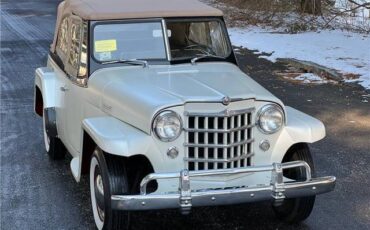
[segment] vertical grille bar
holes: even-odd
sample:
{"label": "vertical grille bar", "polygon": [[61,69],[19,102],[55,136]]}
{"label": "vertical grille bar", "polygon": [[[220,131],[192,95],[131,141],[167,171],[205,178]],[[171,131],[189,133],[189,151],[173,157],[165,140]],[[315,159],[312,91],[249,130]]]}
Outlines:
{"label": "vertical grille bar", "polygon": [[[214,126],[217,131],[219,128],[218,123],[219,125],[219,118],[216,117],[215,120],[215,126]],[[214,148],[214,159],[217,159],[218,157],[218,149],[216,148]],[[215,132],[214,134],[215,138],[214,136],[215,143],[214,141],[215,145],[217,143],[219,143],[218,140],[218,133]],[[218,163],[214,163],[214,169],[218,169]]]}
{"label": "vertical grille bar", "polygon": [[[205,147],[204,150],[204,158],[207,162],[208,158],[208,147]],[[208,117],[205,117],[204,124],[205,129],[208,129],[209,128],[208,121],[209,120]],[[209,144],[208,137],[208,132],[205,132],[204,142],[205,144]],[[207,170],[208,170],[208,165],[206,162],[204,165],[204,169]]]}
{"label": "vertical grille bar", "polygon": [[[228,123],[228,119],[229,119],[228,117],[224,117],[223,120],[223,128],[226,129],[227,129]],[[227,135],[229,134],[224,133],[223,136],[223,144],[225,145],[229,144],[227,142]],[[227,148],[223,148],[223,159],[227,159]],[[222,169],[225,169],[227,167],[227,163],[225,162],[224,161]]]}
{"label": "vertical grille bar", "polygon": [[[245,149],[242,147],[244,146],[237,146],[237,151],[239,154],[243,154],[243,152],[241,150]],[[240,142],[241,140],[241,130],[237,131],[237,141]],[[241,115],[238,115],[237,118],[237,126],[240,127],[241,127],[241,123],[240,118]],[[237,161],[237,166],[239,169],[242,165],[241,163],[242,159],[241,159]]]}
{"label": "vertical grille bar", "polygon": [[[197,132],[195,132],[194,138],[195,144],[199,144],[199,133]],[[195,129],[199,129],[199,117],[195,117],[195,121],[194,125]],[[199,157],[198,147],[195,147],[194,150],[194,155],[195,159],[198,159]],[[195,169],[197,172],[198,168],[198,163],[196,160],[195,165]]]}
{"label": "vertical grille bar", "polygon": [[[231,147],[230,150],[231,159],[233,159],[235,157],[234,148],[235,147]],[[231,132],[230,134],[230,138],[232,142],[234,142],[235,134],[235,132]],[[231,163],[230,161],[230,167],[228,168],[233,168],[234,166],[234,161],[232,161]],[[234,127],[234,117],[232,117],[232,122],[231,120],[232,126],[233,129]]]}

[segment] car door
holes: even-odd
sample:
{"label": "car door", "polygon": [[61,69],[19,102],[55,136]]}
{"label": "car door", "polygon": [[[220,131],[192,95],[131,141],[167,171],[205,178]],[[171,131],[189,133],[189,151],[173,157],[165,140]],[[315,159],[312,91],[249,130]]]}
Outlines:
{"label": "car door", "polygon": [[70,21],[68,16],[65,16],[62,20],[60,26],[58,30],[58,35],[55,52],[52,56],[48,61],[48,66],[53,69],[57,79],[55,87],[56,93],[55,91],[57,101],[56,112],[56,119],[58,134],[58,136],[65,145],[67,141],[66,135],[64,127],[66,122],[65,111],[65,97],[66,87],[69,82],[68,76],[65,71],[65,64],[67,63],[69,40],[69,33]]}
{"label": "car door", "polygon": [[65,123],[63,124],[67,143],[73,150],[69,152],[74,156],[78,154],[81,148],[83,110],[84,106],[83,101],[84,95],[86,91],[87,71],[87,24],[82,21],[78,16],[70,16],[69,40],[69,49],[67,61],[65,66],[69,81],[68,79],[65,86],[64,101],[65,108],[63,112],[65,117]]}

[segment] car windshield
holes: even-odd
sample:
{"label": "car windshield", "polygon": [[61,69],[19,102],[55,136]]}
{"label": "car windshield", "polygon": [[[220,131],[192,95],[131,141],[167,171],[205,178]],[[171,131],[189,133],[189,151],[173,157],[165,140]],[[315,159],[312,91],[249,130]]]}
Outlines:
{"label": "car windshield", "polygon": [[[93,30],[93,53],[95,60],[104,63],[110,63],[128,60],[167,60],[166,42],[161,21],[153,22],[144,21],[142,22],[120,22],[116,21],[96,24]],[[185,60],[202,57],[202,59],[207,57],[212,58],[226,58],[231,54],[231,50],[222,22],[216,19],[203,20],[166,20],[168,41],[170,50],[171,60]]]}
{"label": "car windshield", "polygon": [[100,62],[106,62],[124,60],[130,60],[135,59],[140,60],[155,60],[160,59],[162,60],[167,58],[165,46],[165,42],[163,36],[162,22],[140,22],[138,23],[111,23],[97,24],[94,28],[94,58]]}
{"label": "car windshield", "polygon": [[209,20],[205,21],[168,21],[167,24],[168,34],[172,60],[190,59],[204,55],[222,57],[226,58],[230,55],[231,51],[228,41],[221,23],[219,20]]}

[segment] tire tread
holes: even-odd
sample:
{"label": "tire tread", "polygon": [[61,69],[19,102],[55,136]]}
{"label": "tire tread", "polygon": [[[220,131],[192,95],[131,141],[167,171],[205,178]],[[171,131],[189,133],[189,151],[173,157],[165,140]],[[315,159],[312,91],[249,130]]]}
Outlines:
{"label": "tire tread", "polygon": [[[277,217],[281,220],[285,222],[292,223],[297,223],[307,219],[310,215],[313,209],[315,201],[315,196],[309,196],[311,197],[306,197],[291,199],[294,203],[293,209],[289,211],[289,213],[279,211],[279,208],[273,207],[275,213]],[[307,162],[311,168],[311,174],[314,178],[316,175],[312,156],[310,151],[307,145],[300,145],[294,148],[287,152],[287,158],[284,157],[283,162],[287,162],[293,160],[301,160]]]}
{"label": "tire tread", "polygon": [[[121,157],[115,156],[105,153],[104,156],[105,158],[109,176],[110,191],[111,195],[123,195],[128,194],[129,187],[127,181],[127,173],[124,159]],[[116,210],[112,210],[111,229],[129,229],[129,214],[130,213]]]}

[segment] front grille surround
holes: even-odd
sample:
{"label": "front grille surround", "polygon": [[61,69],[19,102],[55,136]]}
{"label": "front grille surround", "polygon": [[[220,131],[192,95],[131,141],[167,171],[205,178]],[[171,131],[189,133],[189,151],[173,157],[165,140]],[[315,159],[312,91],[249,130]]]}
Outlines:
{"label": "front grille surround", "polygon": [[251,108],[240,110],[226,110],[216,113],[197,113],[185,112],[186,123],[185,130],[185,160],[187,169],[193,171],[219,169],[227,169],[249,167],[252,163],[253,150],[252,145],[254,141],[252,134],[254,124],[252,121],[252,116],[255,109]]}

